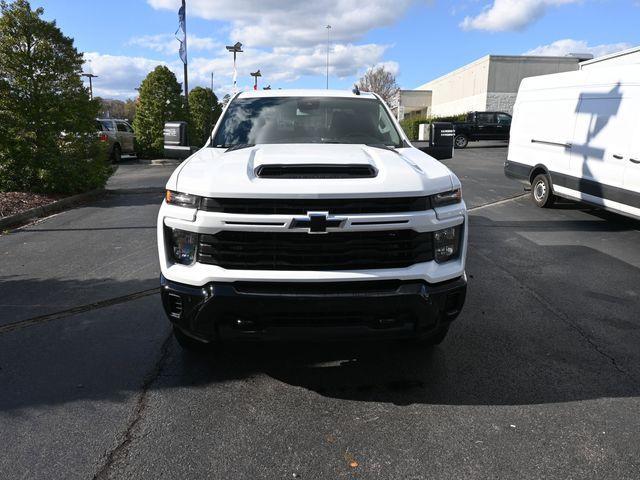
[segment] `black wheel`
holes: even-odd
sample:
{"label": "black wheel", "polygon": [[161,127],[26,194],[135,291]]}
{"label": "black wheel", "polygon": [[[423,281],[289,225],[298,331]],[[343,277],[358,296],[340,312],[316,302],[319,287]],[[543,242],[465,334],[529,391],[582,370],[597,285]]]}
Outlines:
{"label": "black wheel", "polygon": [[190,352],[197,353],[202,353],[206,352],[210,349],[210,345],[206,343],[197,340],[191,337],[186,335],[182,330],[174,326],[173,329],[173,334],[177,342],[183,350]]}
{"label": "black wheel", "polygon": [[113,148],[111,158],[113,163],[118,163],[121,161],[122,151],[121,153],[121,148],[117,143]]}
{"label": "black wheel", "polygon": [[549,208],[553,206],[555,199],[553,192],[552,183],[550,177],[545,174],[539,174],[534,179],[531,185],[531,196],[534,203],[541,208]]}
{"label": "black wheel", "polygon": [[454,140],[455,148],[462,149],[466,148],[468,145],[468,139],[466,135],[462,134],[459,134],[455,136]]}

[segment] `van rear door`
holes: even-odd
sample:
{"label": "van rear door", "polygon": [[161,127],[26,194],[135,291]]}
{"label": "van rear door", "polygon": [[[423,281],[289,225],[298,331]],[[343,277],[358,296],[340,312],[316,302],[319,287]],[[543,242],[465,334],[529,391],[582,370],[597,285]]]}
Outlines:
{"label": "van rear door", "polygon": [[632,102],[628,101],[620,85],[604,86],[595,86],[582,91],[576,113],[576,125],[571,150],[571,169],[573,177],[577,177],[578,181],[569,181],[566,187],[600,198],[611,197],[606,186],[622,188],[626,158],[630,147],[630,129],[634,115]]}

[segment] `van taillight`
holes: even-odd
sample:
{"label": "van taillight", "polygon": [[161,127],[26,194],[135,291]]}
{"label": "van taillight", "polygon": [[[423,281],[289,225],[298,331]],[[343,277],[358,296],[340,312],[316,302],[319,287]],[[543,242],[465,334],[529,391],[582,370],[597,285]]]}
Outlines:
{"label": "van taillight", "polygon": [[99,140],[102,142],[107,142],[108,140],[108,135],[106,133],[102,133],[101,135],[100,133]]}

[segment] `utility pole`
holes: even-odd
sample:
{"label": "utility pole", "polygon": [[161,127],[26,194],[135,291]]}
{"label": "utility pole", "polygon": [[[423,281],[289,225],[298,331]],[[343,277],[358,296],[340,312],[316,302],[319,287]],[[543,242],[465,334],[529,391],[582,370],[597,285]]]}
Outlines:
{"label": "utility pole", "polygon": [[184,80],[185,102],[185,106],[187,114],[188,116],[189,112],[189,102],[188,95],[189,91],[188,84],[188,61],[187,46],[186,5],[186,0],[182,0],[182,4],[181,13],[179,14],[180,20],[180,27],[183,31],[184,36],[181,42],[182,42],[180,51],[180,55],[183,62],[184,70]]}
{"label": "utility pole", "polygon": [[93,100],[93,96],[92,79],[94,78],[98,78],[98,76],[91,73],[82,73],[81,75],[82,77],[86,77],[90,80],[89,81],[90,99]]}
{"label": "utility pole", "polygon": [[326,25],[327,33],[327,49],[326,70],[326,88],[328,91],[329,87],[329,64],[330,42],[330,35],[331,25]]}

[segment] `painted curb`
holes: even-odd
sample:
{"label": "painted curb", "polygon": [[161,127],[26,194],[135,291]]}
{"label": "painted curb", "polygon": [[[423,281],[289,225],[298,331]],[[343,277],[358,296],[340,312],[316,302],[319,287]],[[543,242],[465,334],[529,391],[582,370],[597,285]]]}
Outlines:
{"label": "painted curb", "polygon": [[60,200],[13,215],[0,219],[0,231],[23,224],[59,212],[77,204],[85,202],[102,196],[106,193],[106,189],[102,188],[64,198]]}

